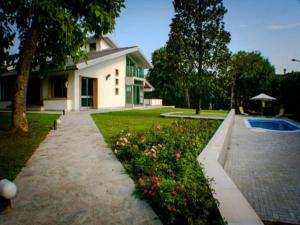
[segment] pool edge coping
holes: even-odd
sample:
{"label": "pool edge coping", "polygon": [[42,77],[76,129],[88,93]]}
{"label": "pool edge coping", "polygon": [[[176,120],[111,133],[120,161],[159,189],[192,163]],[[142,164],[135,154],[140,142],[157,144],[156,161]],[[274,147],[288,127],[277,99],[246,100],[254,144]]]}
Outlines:
{"label": "pool edge coping", "polygon": [[203,166],[206,176],[213,179],[212,186],[214,191],[213,196],[217,199],[219,203],[218,207],[222,217],[230,225],[263,225],[263,223],[250,204],[246,199],[226,172],[223,167],[226,161],[227,150],[230,143],[232,129],[235,118],[235,110],[232,109],[222,123],[209,142],[197,158],[198,162]]}
{"label": "pool edge coping", "polygon": [[[251,131],[256,132],[265,132],[282,133],[291,133],[300,132],[300,126],[299,124],[298,124],[294,121],[290,119],[284,118],[277,118],[259,117],[248,117],[250,116],[243,118],[244,123],[246,127],[250,129]],[[255,120],[263,119],[264,120],[273,120],[284,121],[293,125],[294,126],[299,128],[298,130],[274,130],[262,128],[252,127],[248,120],[250,119]]]}

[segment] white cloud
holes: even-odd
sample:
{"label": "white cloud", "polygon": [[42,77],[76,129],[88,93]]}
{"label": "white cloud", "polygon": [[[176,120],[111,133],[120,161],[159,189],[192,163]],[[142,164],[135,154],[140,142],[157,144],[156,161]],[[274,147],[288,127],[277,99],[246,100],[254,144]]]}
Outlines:
{"label": "white cloud", "polygon": [[292,23],[290,24],[274,24],[269,26],[268,29],[271,30],[277,30],[290,29],[300,27],[300,23]]}

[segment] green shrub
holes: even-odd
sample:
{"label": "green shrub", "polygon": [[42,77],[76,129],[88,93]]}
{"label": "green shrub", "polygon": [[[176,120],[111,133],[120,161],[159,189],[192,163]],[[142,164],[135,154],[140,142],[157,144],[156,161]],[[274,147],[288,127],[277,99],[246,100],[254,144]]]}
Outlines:
{"label": "green shrub", "polygon": [[180,120],[168,125],[162,127],[159,125],[153,127],[145,132],[133,132],[123,131],[113,139],[112,146],[117,157],[123,164],[127,172],[136,181],[136,193],[139,197],[148,201],[160,218],[165,224],[224,224],[217,210],[217,202],[213,197],[209,182],[196,159],[219,125],[220,121],[204,120]]}

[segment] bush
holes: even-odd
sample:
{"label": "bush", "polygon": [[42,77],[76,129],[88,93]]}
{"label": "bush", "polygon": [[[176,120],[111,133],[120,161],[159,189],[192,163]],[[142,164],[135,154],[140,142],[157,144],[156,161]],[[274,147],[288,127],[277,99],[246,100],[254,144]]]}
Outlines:
{"label": "bush", "polygon": [[215,120],[180,120],[168,125],[163,126],[157,125],[145,132],[132,132],[124,131],[112,139],[112,146],[117,157],[123,164],[127,172],[135,180],[136,186],[136,194],[141,198],[147,200],[163,222],[167,224],[224,224],[217,210],[217,203],[212,194],[208,179],[205,176],[196,158],[221,123]]}

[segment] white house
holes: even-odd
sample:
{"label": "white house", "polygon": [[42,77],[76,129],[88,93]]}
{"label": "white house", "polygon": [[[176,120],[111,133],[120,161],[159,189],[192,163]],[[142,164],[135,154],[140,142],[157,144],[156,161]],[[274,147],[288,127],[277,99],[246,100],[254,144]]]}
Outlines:
{"label": "white house", "polygon": [[[119,48],[109,37],[106,36],[100,39],[89,39],[89,45],[85,47],[88,54],[88,58],[86,62],[82,59],[75,65],[71,59],[68,60],[66,70],[53,73],[45,77],[35,76],[30,76],[27,97],[27,104],[29,108],[32,107],[42,110],[72,110],[74,111],[88,109],[97,109],[120,108],[144,105],[144,91],[153,91],[153,87],[144,79],[144,70],[150,68],[151,64],[136,46],[132,47]],[[16,71],[13,70],[0,75],[0,109],[10,109],[11,103],[13,86],[16,78]]]}

